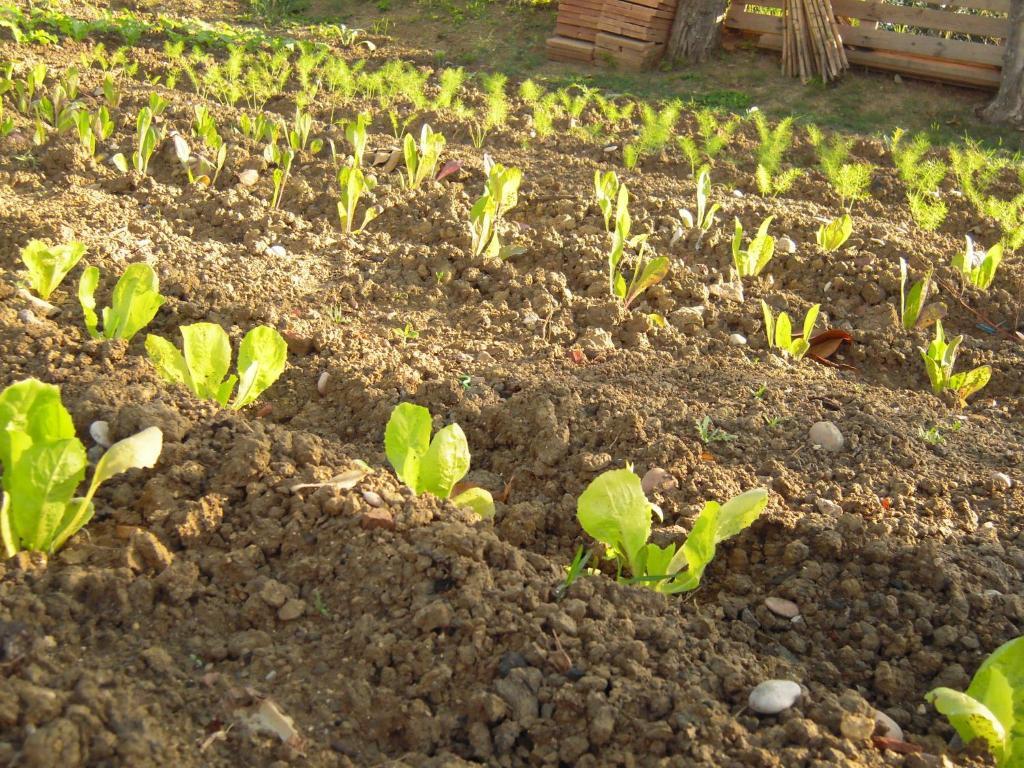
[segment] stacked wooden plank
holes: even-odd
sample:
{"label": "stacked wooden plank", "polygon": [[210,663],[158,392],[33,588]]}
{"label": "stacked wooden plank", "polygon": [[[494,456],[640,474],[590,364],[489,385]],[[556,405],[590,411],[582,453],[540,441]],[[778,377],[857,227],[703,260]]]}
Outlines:
{"label": "stacked wooden plank", "polygon": [[547,41],[549,58],[553,60],[592,63],[608,63],[623,69],[638,70],[650,68],[661,58],[672,26],[677,0],[560,0],[555,35]]}
{"label": "stacked wooden plank", "polygon": [[[833,9],[839,20],[837,28],[850,64],[931,80],[988,89],[998,89],[1010,25],[1008,16],[1011,0],[950,0],[944,8],[895,5],[885,0],[832,0]],[[725,24],[727,29],[753,36],[760,47],[781,52],[784,47],[785,22],[780,12],[789,0],[757,0],[754,4],[736,0],[731,4]],[[945,35],[925,34],[914,30],[926,30],[941,33],[957,33],[974,39],[952,39]],[[961,8],[987,11],[986,16],[956,12]]]}

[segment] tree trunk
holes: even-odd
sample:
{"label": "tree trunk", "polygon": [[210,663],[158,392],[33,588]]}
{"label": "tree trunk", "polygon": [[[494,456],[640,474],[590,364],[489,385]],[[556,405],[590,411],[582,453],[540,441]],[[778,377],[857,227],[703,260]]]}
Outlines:
{"label": "tree trunk", "polygon": [[700,63],[706,60],[719,45],[722,19],[728,0],[680,0],[667,48],[667,57],[670,62]]}
{"label": "tree trunk", "polygon": [[985,120],[1007,123],[1024,129],[1024,0],[1013,0],[1009,16],[1010,32],[1006,44],[1007,48],[1003,63],[1001,86],[996,98],[982,113]]}

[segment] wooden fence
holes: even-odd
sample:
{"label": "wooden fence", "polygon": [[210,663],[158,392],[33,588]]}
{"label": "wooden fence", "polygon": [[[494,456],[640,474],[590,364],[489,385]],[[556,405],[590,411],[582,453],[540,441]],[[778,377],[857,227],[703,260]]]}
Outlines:
{"label": "wooden fence", "polygon": [[[1008,14],[1011,0],[949,0],[942,9],[929,7],[896,5],[884,0],[831,0],[850,63],[916,77],[981,88],[995,88],[999,85],[1006,38],[1009,32]],[[725,22],[725,28],[756,35],[759,47],[775,50],[782,50],[782,0],[758,0],[756,4],[733,0]],[[987,42],[953,38],[950,34],[988,39]],[[912,29],[935,31],[943,35],[923,34]],[[914,28],[906,31],[896,31],[901,27]],[[981,16],[970,10],[987,12]]]}

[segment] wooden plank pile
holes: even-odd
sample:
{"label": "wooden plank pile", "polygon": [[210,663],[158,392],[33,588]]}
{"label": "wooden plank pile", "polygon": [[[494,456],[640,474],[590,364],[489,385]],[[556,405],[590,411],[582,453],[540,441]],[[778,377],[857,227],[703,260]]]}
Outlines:
{"label": "wooden plank pile", "polygon": [[[838,16],[836,27],[840,44],[850,64],[931,80],[986,89],[998,89],[1001,77],[1001,66],[1010,29],[1009,17],[1010,0],[950,0],[941,8],[896,5],[885,0],[831,0],[832,9]],[[756,38],[759,47],[783,52],[783,67],[792,66],[793,49],[787,48],[786,37],[790,20],[785,18],[787,7],[798,0],[733,0],[725,22],[726,29]],[[960,9],[984,10],[987,14],[962,13]],[[944,33],[956,33],[956,38]]]}
{"label": "wooden plank pile", "polygon": [[849,66],[830,0],[783,0],[783,17],[782,64],[783,72],[792,77],[799,76],[805,84],[813,75],[820,75],[824,82],[829,82],[839,77]]}
{"label": "wooden plank pile", "polygon": [[587,63],[608,63],[623,69],[638,70],[650,68],[660,60],[671,29],[676,7],[676,0],[560,0],[555,35],[547,40],[548,55],[551,60]]}

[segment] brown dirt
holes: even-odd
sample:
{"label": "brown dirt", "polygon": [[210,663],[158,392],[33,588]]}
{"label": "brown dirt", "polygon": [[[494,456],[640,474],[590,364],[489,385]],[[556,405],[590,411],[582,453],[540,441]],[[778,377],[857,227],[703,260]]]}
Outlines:
{"label": "brown dirt", "polygon": [[[607,298],[602,222],[589,200],[593,170],[613,164],[600,147],[568,134],[523,146],[525,113],[517,107],[508,127],[489,138],[487,152],[525,172],[513,239],[527,251],[503,263],[471,258],[467,211],[482,182],[482,157],[456,122],[434,121],[465,168],[458,179],[410,193],[386,178],[375,193],[386,213],[358,237],[338,233],[330,157],[300,159],[280,212],[268,210],[268,173],[252,189],[236,184],[234,171],[260,165],[258,148],[231,131],[229,164],[217,189],[189,188],[167,147],[154,158],[151,178],[126,180],[108,165],[82,162],[68,136],[26,149],[24,124],[0,154],[0,387],[30,375],[58,384],[84,440],[93,419],[109,419],[115,439],[156,423],[167,443],[159,467],[105,484],[96,520],[55,557],[21,556],[0,565],[0,765],[273,765],[884,766],[981,765],[983,758],[946,749],[952,731],[921,698],[936,684],[964,688],[983,657],[1024,625],[1024,441],[1020,344],[978,331],[976,319],[949,295],[949,331],[968,335],[960,365],[992,364],[993,382],[963,411],[930,393],[918,353],[924,333],[905,334],[894,325],[899,258],[944,265],[967,227],[987,231],[961,201],[937,235],[914,228],[892,169],[884,168],[873,200],[856,208],[856,235],[842,252],[822,256],[812,241],[820,217],[834,214],[836,202],[816,171],[778,201],[753,194],[748,134],[714,172],[722,222],[697,253],[691,236],[670,247],[679,207],[692,206],[694,187],[682,162],[654,159],[628,173],[635,222],[673,262],[671,275],[629,314]],[[267,322],[290,334],[289,368],[261,402],[241,414],[223,411],[159,380],[145,358],[141,336],[128,345],[89,341],[73,291],[81,265],[52,299],[63,311],[52,320],[29,316],[15,294],[20,246],[33,237],[82,240],[108,285],[126,264],[143,259],[157,267],[168,302],[149,331],[171,338],[183,322],[218,321],[237,338],[252,324]],[[699,592],[670,599],[596,575],[583,578],[557,599],[565,567],[584,538],[575,517],[575,498],[599,472],[624,463],[668,469],[679,485],[655,496],[666,515],[660,537],[680,539],[702,504],[759,484],[772,488],[770,512],[750,530],[722,547]],[[473,453],[472,481],[510,494],[490,523],[401,487],[385,463],[381,435],[392,407],[411,399],[466,430]],[[765,351],[758,300],[797,312],[821,301],[828,323],[853,330],[852,371],[783,363]],[[799,246],[746,286],[746,303],[732,304],[707,292],[728,266],[732,216],[753,228],[768,213]],[[987,296],[967,290],[964,302],[995,322],[1017,322],[1024,271],[1014,255]],[[905,756],[847,736],[872,706],[891,715],[924,753]],[[771,676],[791,678],[806,688],[801,704],[779,716],[759,718],[744,708],[751,687]],[[241,715],[267,697],[294,720],[302,738],[291,745],[244,727]],[[336,476],[359,458],[377,469],[353,491],[289,491],[292,485]],[[847,447],[834,457],[809,448],[806,431],[822,418],[836,422]],[[133,116],[152,88],[128,84],[115,144],[129,151]],[[171,90],[166,122],[186,131],[195,94]],[[693,424],[706,414],[737,440],[703,447]],[[61,50],[28,49],[58,69],[84,49],[70,42]],[[763,605],[769,595],[796,601],[801,620],[782,620]],[[929,446],[918,429],[941,424],[946,442]],[[421,337],[404,345],[392,332],[409,320]],[[1011,492],[992,488],[993,470],[1015,477]],[[3,42],[0,58],[25,59],[27,51]],[[865,140],[861,154],[880,163],[883,147]],[[393,144],[378,121],[372,146]],[[648,312],[664,314],[669,328],[653,327]],[[92,71],[82,76],[86,93],[100,82]],[[214,108],[223,127],[237,110]],[[315,387],[322,372],[331,374],[323,397]],[[738,331],[750,346],[728,343]]]}

